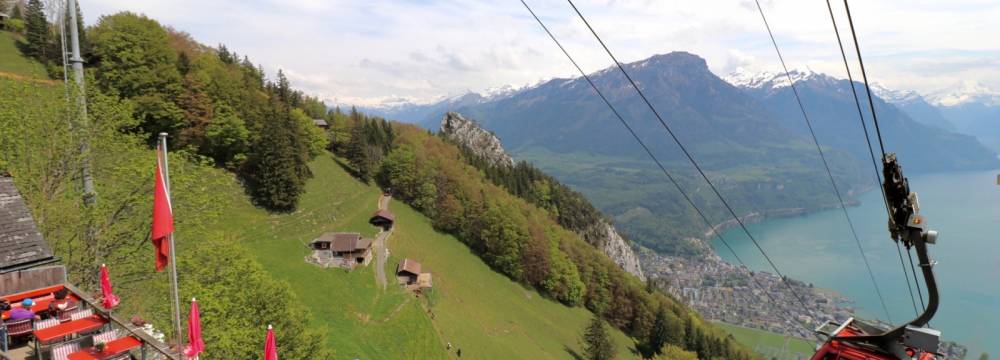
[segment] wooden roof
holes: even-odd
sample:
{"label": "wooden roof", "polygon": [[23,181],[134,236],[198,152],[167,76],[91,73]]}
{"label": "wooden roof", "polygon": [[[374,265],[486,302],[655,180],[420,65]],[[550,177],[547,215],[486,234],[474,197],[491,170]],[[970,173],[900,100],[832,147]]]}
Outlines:
{"label": "wooden roof", "polygon": [[395,220],[394,214],[389,211],[384,209],[379,209],[372,217],[373,219],[379,217],[383,218],[392,222],[396,221]]}
{"label": "wooden roof", "polygon": [[314,125],[319,126],[326,127],[324,126],[329,126],[328,122],[326,120],[322,119],[313,119]]}
{"label": "wooden roof", "polygon": [[359,233],[349,233],[339,232],[337,233],[326,233],[315,239],[310,243],[319,243],[323,242],[330,243],[330,250],[337,252],[348,252],[370,248],[372,244],[372,239],[363,239]]}
{"label": "wooden roof", "polygon": [[52,253],[39,230],[19,191],[15,186],[11,177],[0,175],[0,272],[52,258]]}
{"label": "wooden roof", "polygon": [[397,268],[397,273],[407,272],[413,275],[419,276],[421,272],[421,264],[411,259],[405,258],[402,259]]}

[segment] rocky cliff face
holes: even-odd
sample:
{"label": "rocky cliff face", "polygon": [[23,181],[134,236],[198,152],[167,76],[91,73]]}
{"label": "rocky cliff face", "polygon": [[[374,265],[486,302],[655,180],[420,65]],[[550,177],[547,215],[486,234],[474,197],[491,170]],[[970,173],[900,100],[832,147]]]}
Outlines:
{"label": "rocky cliff face", "polygon": [[644,281],[646,280],[645,276],[641,268],[639,260],[629,243],[624,240],[624,239],[611,224],[605,221],[601,221],[593,226],[602,233],[605,241],[602,247],[602,251],[611,259],[623,269]]}
{"label": "rocky cliff face", "polygon": [[448,138],[469,149],[476,155],[490,160],[494,165],[507,166],[514,166],[514,161],[506,152],[503,148],[499,138],[492,133],[482,128],[473,121],[465,118],[459,114],[454,112],[447,112],[441,121],[440,130]]}
{"label": "rocky cliff face", "polygon": [[[498,137],[482,128],[475,122],[465,118],[456,112],[448,112],[442,120],[439,131],[449,139],[470,150],[473,154],[490,160],[494,165],[510,167],[514,165],[514,161],[505,151]],[[642,280],[646,279],[643,273],[637,256],[628,242],[621,236],[610,222],[606,220],[602,220],[595,223],[579,232],[581,236],[594,246],[600,248],[606,255],[623,269]]]}

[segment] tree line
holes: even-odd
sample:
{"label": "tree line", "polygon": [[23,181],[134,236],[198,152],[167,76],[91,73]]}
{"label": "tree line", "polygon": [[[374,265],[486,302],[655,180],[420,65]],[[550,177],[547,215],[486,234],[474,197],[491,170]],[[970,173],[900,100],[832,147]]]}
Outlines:
{"label": "tree line", "polygon": [[[638,348],[643,354],[652,357],[669,350],[671,346],[697,353],[699,358],[748,359],[754,357],[725,334],[707,324],[695,314],[667,295],[647,288],[641,281],[621,269],[596,248],[558,223],[549,210],[512,194],[489,179],[484,171],[467,163],[467,154],[454,144],[413,126],[391,123],[385,137],[369,134],[383,128],[384,120],[357,115],[358,122],[348,123],[351,128],[343,130],[352,136],[347,142],[356,141],[378,150],[360,158],[350,154],[350,146],[340,147],[338,153],[345,156],[359,175],[364,166],[375,172],[371,179],[392,192],[394,197],[409,204],[429,217],[436,229],[456,236],[493,268],[514,280],[537,289],[546,296],[570,306],[584,306],[614,326],[640,341]],[[518,170],[524,178],[513,182],[526,182],[528,170]],[[535,175],[539,179],[547,179],[547,175]],[[381,158],[374,166],[372,160]]]}
{"label": "tree line", "polygon": [[611,220],[607,218],[583,195],[560,182],[556,179],[525,161],[519,161],[513,167],[495,163],[484,157],[475,155],[470,149],[459,146],[467,163],[482,171],[487,179],[493,183],[504,188],[511,194],[521,198],[546,211],[563,227],[579,234],[589,243],[598,247],[603,246],[607,236],[596,225],[602,222],[612,224]]}
{"label": "tree line", "polygon": [[[267,78],[262,68],[222,45],[214,48],[200,44],[185,33],[162,25],[146,16],[128,12],[100,17],[93,27],[81,29],[81,45],[90,87],[129,103],[137,123],[119,129],[123,132],[142,135],[151,146],[160,132],[170,133],[172,148],[187,150],[212,159],[215,165],[236,172],[256,204],[274,211],[289,211],[294,209],[310,174],[307,163],[329,146],[328,134],[314,125],[313,118],[332,122],[334,117],[320,100],[291,88],[285,74],[279,70],[274,81]],[[15,3],[12,11],[26,22],[23,52],[46,65],[52,78],[62,78],[62,57],[55,25],[48,22],[43,5],[39,0],[30,0],[25,4]]]}
{"label": "tree line", "polygon": [[[152,175],[155,156],[143,135],[119,130],[139,125],[131,103],[92,87],[88,92],[88,108],[92,120],[86,134],[70,130],[67,119],[74,115],[63,86],[0,77],[0,172],[10,172],[46,240],[67,271],[67,280],[90,292],[98,288],[96,272],[103,262],[109,266],[117,292],[124,300],[115,312],[144,318],[169,335],[172,331],[167,272],[153,272],[149,239],[149,216],[152,205]],[[170,153],[172,200],[176,224],[181,238],[177,249],[181,299],[196,296],[200,300],[204,341],[213,345],[202,359],[248,359],[258,355],[265,324],[271,323],[282,332],[277,341],[287,359],[326,359],[325,333],[309,326],[310,312],[282,281],[272,278],[235,240],[217,230],[232,196],[242,196],[231,175],[214,167],[213,160],[184,148]],[[94,206],[84,207],[78,169],[82,161],[90,161],[100,199]],[[86,136],[91,146],[85,156],[79,155],[79,137]]]}

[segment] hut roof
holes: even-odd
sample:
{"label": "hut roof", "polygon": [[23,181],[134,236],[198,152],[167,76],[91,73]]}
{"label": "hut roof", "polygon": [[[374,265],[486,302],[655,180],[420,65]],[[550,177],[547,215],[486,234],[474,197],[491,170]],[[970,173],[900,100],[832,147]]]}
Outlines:
{"label": "hut roof", "polygon": [[384,209],[379,209],[373,216],[373,218],[378,217],[384,218],[390,221],[394,222],[395,220],[394,214],[389,211]]}
{"label": "hut roof", "polygon": [[407,272],[413,275],[419,276],[421,272],[421,264],[411,259],[405,258],[398,264],[397,273]]}
{"label": "hut roof", "polygon": [[53,258],[52,253],[43,238],[19,191],[15,186],[11,177],[0,175],[0,272],[4,272],[24,265]]}
{"label": "hut roof", "polygon": [[313,119],[314,125],[319,126],[326,127],[324,126],[329,126],[328,122],[326,120],[322,119]]}
{"label": "hut roof", "polygon": [[331,243],[331,250],[339,252],[353,251],[353,250],[357,249],[357,246],[361,240],[361,234],[357,233],[351,233],[337,232],[335,233],[326,233],[313,240],[312,243],[318,243],[322,242]]}

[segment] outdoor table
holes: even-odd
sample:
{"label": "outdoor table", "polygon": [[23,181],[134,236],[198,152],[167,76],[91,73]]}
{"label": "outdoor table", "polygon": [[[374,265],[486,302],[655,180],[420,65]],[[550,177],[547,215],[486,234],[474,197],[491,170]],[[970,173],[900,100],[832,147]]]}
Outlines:
{"label": "outdoor table", "polygon": [[68,360],[101,360],[111,358],[129,351],[142,345],[142,342],[138,339],[132,336],[127,336],[107,343],[103,352],[97,352],[95,347],[83,349],[68,355]]}
{"label": "outdoor table", "polygon": [[60,339],[66,336],[98,329],[109,322],[99,315],[91,315],[93,316],[67,322],[48,328],[34,331],[35,339],[43,344]]}
{"label": "outdoor table", "polygon": [[[55,297],[50,296],[49,297],[35,301],[35,304],[31,308],[32,312],[39,314],[48,311],[50,304],[55,301]],[[10,312],[15,308],[21,307],[20,304],[16,304],[16,306],[12,305],[12,310],[7,311],[3,312],[2,319],[7,320],[10,316]],[[66,298],[79,302],[80,300],[76,295],[70,295]]]}
{"label": "outdoor table", "polygon": [[12,305],[21,301],[27,298],[36,298],[48,295],[60,290],[64,288],[64,285],[55,285],[47,287],[36,289],[24,292],[7,295],[0,297],[1,298],[11,303]]}

